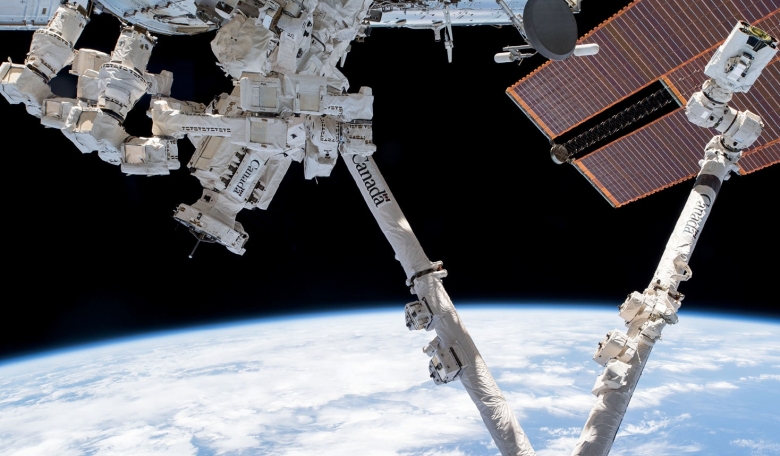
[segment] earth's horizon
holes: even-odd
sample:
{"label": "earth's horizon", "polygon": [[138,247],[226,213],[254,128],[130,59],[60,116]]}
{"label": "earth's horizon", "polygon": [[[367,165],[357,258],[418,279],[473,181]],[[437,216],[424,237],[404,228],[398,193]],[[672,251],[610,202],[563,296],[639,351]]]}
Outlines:
{"label": "earth's horizon", "polygon": [[[330,455],[493,455],[498,453],[475,408],[458,382],[436,387],[427,375],[428,358],[420,349],[436,334],[404,329],[403,306],[383,306],[360,310],[340,310],[226,322],[147,333],[57,349],[0,361],[0,453],[7,455],[215,455],[219,454]],[[664,339],[656,345],[614,445],[612,455],[731,454],[780,455],[780,415],[780,320],[755,316],[681,311],[679,324],[665,328]],[[595,399],[589,392],[601,368],[590,359],[607,330],[623,327],[615,309],[592,304],[460,304],[457,308],[538,455],[569,454]]]}

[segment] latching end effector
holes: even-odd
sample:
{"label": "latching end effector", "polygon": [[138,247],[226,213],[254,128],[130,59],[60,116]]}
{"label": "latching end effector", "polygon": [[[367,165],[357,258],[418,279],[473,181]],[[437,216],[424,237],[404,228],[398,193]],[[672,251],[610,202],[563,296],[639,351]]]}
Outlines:
{"label": "latching end effector", "polygon": [[739,21],[732,30],[728,37],[715,53],[705,68],[705,75],[713,79],[721,86],[735,92],[747,92],[759,76],[761,72],[776,54],[778,41],[760,28],[753,26],[743,21]]}
{"label": "latching end effector", "polygon": [[763,125],[759,116],[747,111],[740,111],[728,106],[734,92],[747,92],[767,65],[777,53],[777,40],[762,30],[740,20],[736,25],[728,37],[715,53],[705,68],[704,74],[711,78],[704,82],[702,90],[693,94],[686,104],[686,116],[691,123],[704,128],[714,128],[722,133],[722,144],[732,151],[738,151],[749,147],[761,133]]}
{"label": "latching end effector", "polygon": [[430,376],[437,385],[450,382],[457,379],[466,365],[464,363],[466,358],[462,348],[456,343],[451,346],[444,346],[439,337],[435,337],[427,346],[423,348],[424,352],[431,357],[429,364],[429,370]]}

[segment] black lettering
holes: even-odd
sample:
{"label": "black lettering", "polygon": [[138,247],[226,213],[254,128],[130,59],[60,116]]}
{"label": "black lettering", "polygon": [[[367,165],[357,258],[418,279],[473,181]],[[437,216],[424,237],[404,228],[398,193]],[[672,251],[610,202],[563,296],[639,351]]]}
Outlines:
{"label": "black lettering", "polygon": [[381,194],[384,193],[383,191],[375,187],[374,187],[370,189],[369,190],[369,196],[374,197],[376,197]]}

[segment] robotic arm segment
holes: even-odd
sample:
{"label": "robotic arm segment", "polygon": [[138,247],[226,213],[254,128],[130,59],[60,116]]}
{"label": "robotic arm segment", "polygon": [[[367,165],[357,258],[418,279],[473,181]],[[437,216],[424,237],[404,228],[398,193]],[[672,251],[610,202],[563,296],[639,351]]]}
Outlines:
{"label": "robotic arm segment", "polygon": [[[150,89],[151,84],[144,76],[145,70],[155,43],[156,39],[147,32],[134,27],[124,27],[113,51],[111,54],[110,61],[101,65],[99,72],[100,88],[97,105],[101,110],[123,122],[127,114],[134,106],[138,99]],[[172,82],[172,73],[166,72],[169,77]],[[166,77],[162,77],[163,83]]]}
{"label": "robotic arm segment", "polygon": [[28,113],[37,117],[43,117],[43,101],[54,96],[47,84],[63,68],[72,62],[75,56],[74,45],[88,20],[86,10],[80,5],[65,3],[59,7],[45,27],[35,32],[24,65],[3,62],[0,66],[0,92],[11,104],[24,103]]}
{"label": "robotic arm segment", "polygon": [[572,455],[608,455],[634,390],[655,342],[660,339],[663,328],[678,321],[677,311],[684,296],[676,290],[679,284],[691,277],[691,270],[688,264],[702,228],[709,215],[722,183],[736,167],[741,151],[758,139],[762,126],[760,118],[749,112],[738,112],[727,105],[734,92],[747,91],[777,51],[777,41],[766,33],[743,22],[739,22],[705,68],[705,74],[711,78],[703,84],[702,90],[691,97],[686,106],[686,114],[692,123],[707,128],[714,128],[723,133],[712,138],[705,148],[704,159],[700,161],[700,170],[693,188],[668,241],[650,284],[643,293],[633,292],[620,307],[620,314],[629,328],[627,337],[613,331],[599,346],[594,359],[605,366],[605,370],[596,383],[592,393],[598,396]]}
{"label": "robotic arm segment", "polygon": [[448,275],[439,262],[431,262],[425,254],[372,158],[370,154],[362,155],[355,153],[343,155],[350,172],[355,180],[367,205],[396,254],[396,258],[402,265],[412,292],[417,295],[418,301],[407,304],[404,310],[408,329],[434,329],[438,337],[423,350],[432,357],[429,363],[429,374],[436,384],[447,383],[459,378],[479,411],[484,422],[499,450],[504,455],[533,455],[534,451],[513,414],[453,305],[442,284],[442,278]]}
{"label": "robotic arm segment", "polygon": [[73,48],[88,21],[86,10],[73,4],[67,3],[60,5],[46,27],[38,30],[34,33],[29,52],[25,61],[25,65],[43,78],[46,83],[58,74],[60,70],[71,63],[76,55]]}
{"label": "robotic arm segment", "polygon": [[0,94],[11,104],[16,104],[20,103],[24,104],[28,113],[36,117],[40,117],[44,114],[42,108],[45,100],[54,96],[44,78],[38,73],[23,65],[4,62],[0,66]]}

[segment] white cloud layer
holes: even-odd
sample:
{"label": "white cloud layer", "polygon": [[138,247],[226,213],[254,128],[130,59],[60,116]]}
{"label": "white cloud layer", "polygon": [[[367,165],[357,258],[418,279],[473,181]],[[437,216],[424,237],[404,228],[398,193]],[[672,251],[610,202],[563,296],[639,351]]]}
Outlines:
{"label": "white cloud layer", "polygon": [[669,426],[691,418],[691,415],[687,413],[672,418],[668,418],[662,413],[656,410],[654,413],[646,414],[646,418],[637,424],[627,423],[618,434],[619,437],[630,435],[639,435],[656,434]]}
{"label": "white cloud layer", "polygon": [[730,442],[733,445],[738,447],[747,449],[751,451],[751,456],[759,456],[776,454],[780,454],[780,443],[765,440],[737,439]]}
{"label": "white cloud layer", "polygon": [[[0,366],[0,454],[12,456],[35,455],[195,455],[199,454],[348,455],[492,455],[498,453],[475,408],[459,383],[437,387],[428,379],[427,358],[420,350],[434,334],[405,330],[400,308],[397,312],[327,316],[196,331],[113,344]],[[484,357],[540,456],[570,454],[595,399],[590,393],[599,366],[590,361],[595,345],[619,318],[611,313],[502,308],[497,310],[471,309],[460,311]],[[746,395],[766,391],[757,384],[780,379],[776,354],[780,348],[769,330],[763,339],[712,338],[710,320],[691,318],[672,344],[659,343],[654,352],[659,362],[643,376],[612,454],[712,454],[706,435],[714,427],[706,408],[712,400],[740,398],[733,402],[762,408],[765,404]],[[724,441],[726,445],[770,455],[778,449],[757,421],[754,435],[767,435],[766,439]],[[659,368],[672,357],[676,363],[698,362],[696,369]],[[696,347],[706,362],[687,357],[687,347]],[[687,434],[705,436],[695,442]]]}

